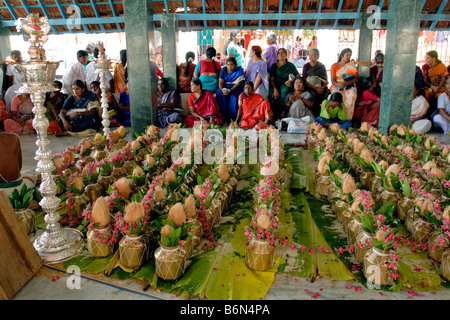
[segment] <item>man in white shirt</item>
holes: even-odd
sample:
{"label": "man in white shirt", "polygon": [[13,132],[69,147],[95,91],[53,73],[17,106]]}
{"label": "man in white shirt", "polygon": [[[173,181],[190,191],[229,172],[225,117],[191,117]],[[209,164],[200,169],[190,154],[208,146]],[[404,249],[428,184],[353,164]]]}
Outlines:
{"label": "man in white shirt", "polygon": [[[100,75],[95,67],[95,65],[93,62],[89,62],[86,68],[86,80],[87,88],[90,88],[92,82],[95,81],[101,82]],[[106,82],[107,82],[107,86],[109,86],[109,92],[114,93],[114,83],[113,76],[109,70],[107,70],[105,74]],[[94,50],[94,58],[98,60],[99,49],[96,47]]]}
{"label": "man in white shirt", "polygon": [[71,95],[72,92],[71,87],[73,82],[77,80],[82,80],[80,81],[86,82],[86,71],[84,66],[87,62],[88,57],[88,53],[84,50],[79,50],[77,53],[77,62],[72,65],[66,72],[62,79],[63,87],[63,93],[68,94],[66,95]]}
{"label": "man in white shirt", "polygon": [[434,125],[438,128],[442,129],[446,135],[450,133],[450,97],[449,99],[450,93],[450,77],[446,81],[446,87],[447,91],[439,95],[437,105],[437,114],[433,118]]}
{"label": "man in white shirt", "polygon": [[[14,85],[17,85],[22,84],[22,77],[20,73],[17,70],[11,63],[7,63],[6,70],[7,81],[6,86],[6,91],[10,86]],[[22,62],[22,58],[21,53],[19,50],[13,50],[10,55],[11,59],[18,63]]]}

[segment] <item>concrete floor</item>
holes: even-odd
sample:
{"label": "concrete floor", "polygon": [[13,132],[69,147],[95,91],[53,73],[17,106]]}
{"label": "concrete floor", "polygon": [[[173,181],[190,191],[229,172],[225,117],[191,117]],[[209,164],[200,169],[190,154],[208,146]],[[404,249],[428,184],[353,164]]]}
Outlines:
{"label": "concrete floor", "polygon": [[[141,285],[133,281],[120,281],[112,279],[99,280],[83,275],[79,289],[69,289],[67,282],[73,274],[68,274],[51,266],[44,266],[13,298],[13,300],[49,300],[53,299],[64,300],[178,300],[182,298],[165,292],[160,292],[150,289],[143,291]],[[323,278],[312,282],[308,279],[278,273],[270,290],[264,298],[266,300],[411,300],[450,300],[450,289],[445,288],[437,292],[415,292],[406,290],[397,293],[387,292],[368,289],[357,282],[333,281]],[[34,159],[36,148],[36,135],[21,136],[23,156],[23,170],[34,170],[38,161]],[[77,144],[80,138],[74,137],[61,137],[49,136],[50,148],[55,154],[66,148]],[[282,133],[282,142],[287,143],[302,143],[305,138],[305,134],[294,134]],[[443,143],[449,144],[450,137],[442,134],[433,134]],[[126,137],[130,140],[130,134]]]}

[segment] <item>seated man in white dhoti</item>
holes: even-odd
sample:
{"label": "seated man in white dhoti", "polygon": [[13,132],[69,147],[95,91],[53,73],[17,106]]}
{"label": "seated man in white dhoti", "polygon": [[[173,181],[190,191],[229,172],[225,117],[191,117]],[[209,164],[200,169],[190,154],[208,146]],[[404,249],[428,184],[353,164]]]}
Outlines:
{"label": "seated man in white dhoti", "polygon": [[446,92],[439,95],[437,105],[437,113],[433,117],[433,122],[436,128],[439,128],[443,130],[444,134],[449,134],[450,130],[450,77],[446,81]]}

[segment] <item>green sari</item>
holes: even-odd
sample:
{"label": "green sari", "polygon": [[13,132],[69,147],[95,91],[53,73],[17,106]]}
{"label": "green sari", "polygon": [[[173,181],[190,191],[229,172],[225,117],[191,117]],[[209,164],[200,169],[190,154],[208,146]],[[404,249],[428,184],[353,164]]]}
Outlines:
{"label": "green sari", "polygon": [[274,114],[274,121],[279,120],[283,116],[283,112],[285,108],[284,103],[286,96],[294,89],[292,84],[290,88],[286,86],[285,82],[289,80],[289,75],[292,74],[296,76],[300,74],[294,64],[290,62],[288,62],[279,68],[276,63],[272,64],[270,71],[270,77],[273,77],[275,85],[280,95],[276,100],[273,97],[274,88],[270,87],[269,92],[269,101],[271,105],[272,110]]}

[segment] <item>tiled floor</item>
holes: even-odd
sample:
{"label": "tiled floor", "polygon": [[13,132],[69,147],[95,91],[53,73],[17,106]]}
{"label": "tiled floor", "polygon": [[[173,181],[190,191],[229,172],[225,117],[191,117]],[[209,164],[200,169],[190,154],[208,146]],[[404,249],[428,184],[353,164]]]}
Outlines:
{"label": "tiled floor", "polygon": [[[140,285],[132,281],[115,281],[108,279],[101,281],[86,277],[82,277],[80,289],[69,289],[67,281],[71,275],[49,266],[45,266],[12,298],[16,300],[46,300],[50,299],[71,300],[111,300],[115,299],[126,300],[168,300],[181,298],[170,294],[151,290],[143,291]],[[271,300],[290,300],[294,299],[309,300],[313,299],[311,294],[316,294],[317,299],[334,300],[367,300],[371,299],[380,300],[405,300],[409,299],[424,300],[450,300],[450,290],[446,289],[436,292],[422,292],[417,297],[407,292],[382,292],[382,294],[375,290],[368,289],[358,283],[350,282],[332,281],[322,278],[312,282],[307,279],[277,274],[275,278],[274,283],[264,299]],[[36,147],[36,135],[21,136],[23,155],[23,169],[31,170],[35,169],[37,162],[34,158],[37,147]],[[66,148],[77,144],[80,138],[74,137],[61,137],[49,136],[50,148],[55,154]],[[290,134],[283,132],[281,138],[284,143],[304,143],[305,134]],[[441,134],[433,134],[443,143],[449,144],[450,138]],[[126,137],[130,139],[130,134]]]}

